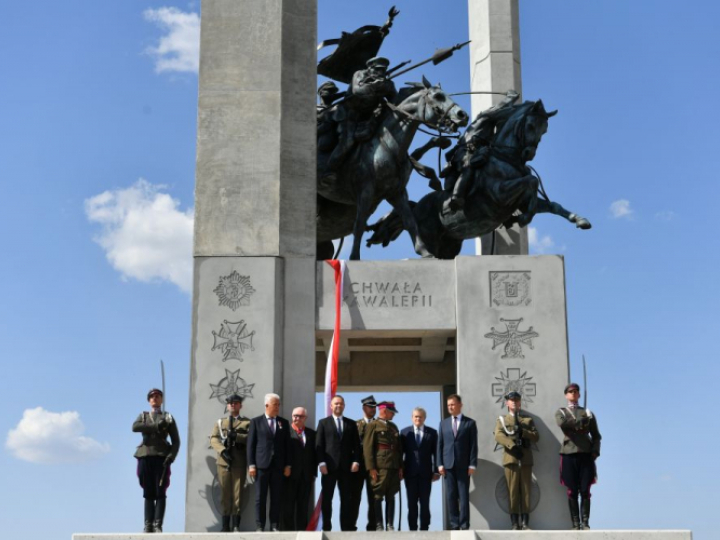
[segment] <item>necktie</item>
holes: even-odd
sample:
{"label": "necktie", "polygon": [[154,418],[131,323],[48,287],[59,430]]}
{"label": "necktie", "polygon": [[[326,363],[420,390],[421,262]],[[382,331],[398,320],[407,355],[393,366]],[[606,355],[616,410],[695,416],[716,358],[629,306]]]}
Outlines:
{"label": "necktie", "polygon": [[416,443],[418,447],[421,445],[422,436],[420,431],[418,429],[416,432]]}
{"label": "necktie", "polygon": [[453,432],[455,437],[457,436],[458,428],[458,419],[455,415],[455,417],[453,417]]}
{"label": "necktie", "polygon": [[269,420],[270,424],[270,428],[273,435],[274,435],[276,430],[275,425],[275,418],[273,417],[272,416]]}
{"label": "necktie", "polygon": [[337,427],[338,435],[341,436],[342,436],[342,427],[341,418],[337,418]]}

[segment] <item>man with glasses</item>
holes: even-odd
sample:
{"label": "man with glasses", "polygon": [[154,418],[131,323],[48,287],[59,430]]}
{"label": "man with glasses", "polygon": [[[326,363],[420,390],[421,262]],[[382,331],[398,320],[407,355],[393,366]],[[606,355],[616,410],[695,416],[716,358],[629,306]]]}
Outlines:
{"label": "man with glasses", "polygon": [[[595,415],[588,409],[579,406],[580,390],[579,384],[571,383],[566,386],[564,390],[567,406],[558,409],[555,416],[557,424],[562,430],[564,438],[560,451],[561,459],[561,483],[566,487],[569,501],[569,508],[573,530],[589,529],[590,503],[590,486],[595,483],[597,477],[595,460],[600,456],[601,435],[599,431]],[[578,494],[580,498],[580,506],[578,502]]]}
{"label": "man with glasses", "polygon": [[292,412],[292,419],[290,437],[291,474],[285,480],[283,504],[284,514],[284,530],[293,531],[305,531],[308,524],[309,505],[311,492],[317,476],[316,443],[316,433],[313,429],[306,427],[307,411],[304,407],[295,407]]}

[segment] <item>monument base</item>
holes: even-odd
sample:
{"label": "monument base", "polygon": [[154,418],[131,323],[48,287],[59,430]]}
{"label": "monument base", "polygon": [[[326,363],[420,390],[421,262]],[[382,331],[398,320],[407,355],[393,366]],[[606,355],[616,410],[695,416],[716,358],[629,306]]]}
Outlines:
{"label": "monument base", "polygon": [[[344,539],[369,540],[382,533],[357,531],[359,532],[332,532],[328,533],[316,532],[238,533],[171,533],[159,535],[138,533],[134,534],[73,534],[73,540],[149,540],[165,537],[175,540],[224,540],[236,538],[235,534],[242,534],[242,538],[262,538],[269,537],[275,540],[340,540]],[[601,530],[579,531],[536,531],[530,531],[533,538],[545,540],[586,540],[594,538],[605,540],[692,540],[692,532],[688,530]],[[408,540],[527,540],[529,531],[502,531],[476,530],[474,531],[441,531],[419,532],[403,532],[403,537]]]}

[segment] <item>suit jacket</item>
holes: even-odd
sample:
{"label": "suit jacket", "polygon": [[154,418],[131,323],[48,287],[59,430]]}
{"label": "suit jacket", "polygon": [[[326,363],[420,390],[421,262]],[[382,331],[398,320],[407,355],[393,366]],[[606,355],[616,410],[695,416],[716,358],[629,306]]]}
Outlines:
{"label": "suit jacket", "polygon": [[463,414],[458,428],[457,437],[454,436],[452,426],[453,416],[449,417],[441,421],[438,433],[437,467],[441,466],[447,469],[467,469],[471,466],[477,467],[478,443],[478,434],[476,422]]}
{"label": "suit jacket", "polygon": [[422,427],[424,432],[419,448],[415,436],[414,426],[410,426],[403,429],[401,433],[402,442],[404,453],[404,477],[412,477],[419,476],[425,479],[431,478],[437,472],[436,459],[438,435],[436,430],[426,425]]}
{"label": "suit jacket", "polygon": [[337,472],[338,470],[349,473],[354,462],[360,463],[361,453],[359,436],[356,422],[343,416],[343,435],[341,439],[338,434],[333,415],[320,420],[317,431],[316,442],[317,459],[318,463],[325,463],[329,472]]}
{"label": "suit jacket", "polygon": [[316,431],[306,427],[304,431],[306,440],[304,446],[301,438],[291,425],[289,442],[291,449],[291,478],[294,480],[312,482],[317,477],[316,440]]}
{"label": "suit jacket", "polygon": [[276,424],[276,431],[274,436],[269,426],[265,414],[251,419],[247,445],[248,466],[255,465],[257,469],[267,469],[271,467],[281,469],[290,464],[291,460],[289,441],[291,427],[287,420],[278,416]]}
{"label": "suit jacket", "polygon": [[503,465],[514,464],[521,464],[524,466],[533,466],[533,456],[531,443],[539,441],[539,434],[535,426],[533,418],[521,411],[518,414],[518,419],[522,429],[521,436],[520,445],[517,444],[517,428],[514,415],[508,414],[500,416],[497,421],[494,434],[496,442],[500,444],[504,447]]}

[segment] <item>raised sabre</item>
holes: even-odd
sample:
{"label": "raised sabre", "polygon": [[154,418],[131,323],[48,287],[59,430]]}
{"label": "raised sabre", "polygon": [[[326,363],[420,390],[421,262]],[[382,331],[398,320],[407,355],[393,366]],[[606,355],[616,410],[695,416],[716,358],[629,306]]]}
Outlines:
{"label": "raised sabre", "polygon": [[586,363],[585,356],[583,353],[582,357],[583,361],[583,375],[584,395],[583,408],[587,409],[587,392],[588,394],[587,385],[587,380]]}

